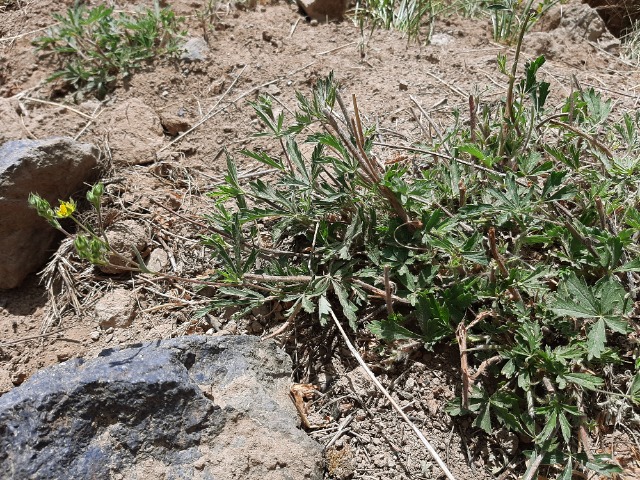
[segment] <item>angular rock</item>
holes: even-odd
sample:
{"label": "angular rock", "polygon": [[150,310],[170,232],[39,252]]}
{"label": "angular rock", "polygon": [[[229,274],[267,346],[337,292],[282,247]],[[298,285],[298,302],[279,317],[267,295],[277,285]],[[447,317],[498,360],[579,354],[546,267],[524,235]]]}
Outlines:
{"label": "angular rock", "polygon": [[617,37],[621,37],[628,31],[633,28],[634,23],[640,20],[640,2],[637,0],[582,0],[586,3],[593,7],[602,18],[609,30]]}
{"label": "angular rock", "polygon": [[38,194],[56,206],[59,199],[67,199],[82,189],[85,182],[90,182],[97,176],[99,151],[95,146],[77,142],[70,138],[61,137],[42,140],[17,140],[7,142],[0,146],[0,289],[7,289],[17,287],[27,275],[39,269],[48,257],[48,251],[56,235],[55,230],[28,205],[28,197],[31,192]]}
{"label": "angular rock", "polygon": [[208,45],[206,41],[202,38],[198,37],[194,37],[186,41],[182,48],[183,52],[180,58],[185,61],[194,62],[206,60],[207,57],[210,50]]}
{"label": "angular rock", "polygon": [[168,253],[164,250],[159,248],[155,248],[150,254],[147,262],[147,266],[151,271],[156,272],[160,272],[164,270],[169,264],[169,257]]}
{"label": "angular rock", "polygon": [[173,136],[177,135],[188,130],[192,126],[190,121],[186,118],[178,115],[164,114],[160,117],[162,126],[168,135]]}
{"label": "angular rock", "polygon": [[135,316],[136,308],[136,302],[134,297],[129,290],[119,288],[105,294],[96,304],[95,309],[96,319],[101,328],[106,329],[110,327],[119,328],[124,328],[131,325]]}
{"label": "angular rock", "polygon": [[246,336],[207,337],[193,336],[134,346],[119,351],[107,350],[94,360],[74,359],[39,372],[22,385],[0,397],[0,463],[11,478],[59,479],[110,478],[116,471],[124,478],[173,478],[231,480],[321,479],[323,467],[321,447],[296,427],[297,415],[288,395],[291,361],[275,344]]}
{"label": "angular rock", "polygon": [[161,146],[163,142],[163,129],[158,115],[154,109],[138,99],[132,99],[114,108],[107,116],[107,132],[114,163],[130,165],[147,164],[156,160],[156,152]]}
{"label": "angular rock", "polygon": [[525,51],[535,52],[536,55],[544,54],[547,59],[568,58],[575,60],[576,54],[576,48],[568,48],[568,44],[574,45],[583,41],[596,42],[604,49],[611,53],[615,53],[621,43],[607,29],[605,24],[596,11],[588,5],[578,3],[567,5],[558,5],[550,9],[535,26],[534,32],[525,36],[524,45]]}
{"label": "angular rock", "polygon": [[298,5],[305,13],[309,17],[314,20],[320,21],[333,20],[340,20],[343,18],[347,5],[347,0],[297,0]]}

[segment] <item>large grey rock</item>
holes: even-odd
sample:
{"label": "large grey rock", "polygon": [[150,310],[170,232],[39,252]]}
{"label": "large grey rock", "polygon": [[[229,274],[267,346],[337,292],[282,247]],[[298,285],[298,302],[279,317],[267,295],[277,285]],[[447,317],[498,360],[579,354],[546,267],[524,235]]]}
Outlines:
{"label": "large grey rock", "polygon": [[85,361],[77,359],[40,371],[22,385],[0,397],[0,462],[3,478],[72,479],[105,478],[148,479],[166,478],[231,480],[322,479],[321,447],[297,427],[296,411],[288,397],[291,360],[274,345],[249,336],[204,337],[191,336],[140,345],[117,351],[106,350],[96,359]]}
{"label": "large grey rock", "polygon": [[48,250],[55,236],[55,230],[42,219],[28,206],[28,197],[31,192],[37,193],[56,206],[58,199],[67,199],[83,187],[83,183],[94,179],[98,170],[98,150],[94,145],[79,143],[70,138],[62,137],[42,140],[16,140],[7,142],[0,146],[0,290],[17,287],[27,275],[41,267],[49,254]]}

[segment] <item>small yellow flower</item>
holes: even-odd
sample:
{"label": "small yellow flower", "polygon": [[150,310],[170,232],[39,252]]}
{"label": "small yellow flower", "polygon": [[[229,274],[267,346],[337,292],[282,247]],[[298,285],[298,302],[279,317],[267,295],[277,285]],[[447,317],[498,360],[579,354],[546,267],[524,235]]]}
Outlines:
{"label": "small yellow flower", "polygon": [[56,218],[66,218],[71,216],[74,212],[76,208],[75,202],[72,200],[68,202],[60,201],[60,205],[55,212]]}

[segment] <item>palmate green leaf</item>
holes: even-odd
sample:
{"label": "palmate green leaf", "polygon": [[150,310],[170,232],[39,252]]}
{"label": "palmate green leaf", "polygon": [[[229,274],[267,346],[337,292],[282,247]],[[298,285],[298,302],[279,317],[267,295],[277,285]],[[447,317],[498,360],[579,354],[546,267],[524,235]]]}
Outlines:
{"label": "palmate green leaf", "polygon": [[363,231],[363,223],[362,212],[359,211],[352,215],[351,222],[347,228],[345,233],[341,247],[338,251],[338,255],[340,259],[347,260],[351,260],[351,249],[354,241],[362,235]]}
{"label": "palmate green leaf", "polygon": [[450,323],[450,319],[451,315],[448,307],[437,299],[432,294],[424,293],[418,296],[418,302],[416,306],[416,314],[421,330],[423,340],[427,346],[432,345],[453,332],[453,328]]}
{"label": "palmate green leaf", "polygon": [[618,465],[613,463],[612,464],[613,460],[609,454],[594,454],[591,459],[584,459],[584,466],[589,469],[599,474],[609,476],[615,473],[624,473],[623,469]]}
{"label": "palmate green leaf", "polygon": [[626,292],[617,280],[612,277],[606,277],[602,279],[593,287],[588,286],[583,278],[579,278],[572,272],[560,286],[550,309],[558,315],[570,316],[578,318],[598,318],[619,316],[625,313],[629,308],[625,299]]}

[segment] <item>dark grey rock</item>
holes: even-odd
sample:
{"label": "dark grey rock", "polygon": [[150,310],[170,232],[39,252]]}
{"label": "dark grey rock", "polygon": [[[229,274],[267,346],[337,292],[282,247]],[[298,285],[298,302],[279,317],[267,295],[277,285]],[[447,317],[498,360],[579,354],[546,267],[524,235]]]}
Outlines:
{"label": "dark grey rock", "polygon": [[67,199],[83,187],[83,183],[93,180],[98,172],[98,150],[94,145],[79,143],[70,138],[62,137],[42,140],[15,140],[6,142],[0,146],[0,290],[17,287],[27,275],[41,267],[47,258],[49,249],[55,237],[55,230],[42,219],[28,206],[28,197],[31,192],[36,193],[51,202],[55,208],[59,199]]}
{"label": "dark grey rock", "polygon": [[94,360],[77,359],[40,371],[22,385],[0,397],[0,462],[3,478],[28,479],[60,479],[111,478],[116,471],[122,478],[241,479],[322,479],[322,448],[296,427],[298,422],[294,407],[288,398],[291,360],[272,343],[248,336],[205,337],[191,336],[130,347],[122,350],[107,350]]}
{"label": "dark grey rock", "polygon": [[186,41],[182,48],[183,52],[180,58],[185,61],[192,62],[202,61],[206,59],[210,50],[208,45],[206,41],[202,38],[198,37],[194,37]]}

